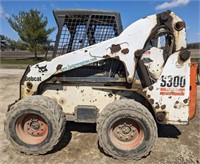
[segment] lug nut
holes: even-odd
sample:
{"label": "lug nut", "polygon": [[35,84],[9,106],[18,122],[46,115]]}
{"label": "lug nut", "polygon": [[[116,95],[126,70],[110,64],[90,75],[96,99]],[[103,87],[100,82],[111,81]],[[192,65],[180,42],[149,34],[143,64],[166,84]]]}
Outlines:
{"label": "lug nut", "polygon": [[118,127],[119,129],[122,128],[122,125],[119,125]]}

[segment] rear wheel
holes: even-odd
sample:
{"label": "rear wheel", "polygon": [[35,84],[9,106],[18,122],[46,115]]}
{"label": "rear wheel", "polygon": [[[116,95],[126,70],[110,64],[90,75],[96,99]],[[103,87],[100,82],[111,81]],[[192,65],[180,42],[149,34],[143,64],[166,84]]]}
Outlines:
{"label": "rear wheel", "polygon": [[66,120],[61,108],[58,104],[51,99],[47,97],[41,96],[30,96],[32,97],[25,98],[19,101],[11,107],[7,114],[7,119],[5,122],[5,131],[9,140],[10,140],[14,147],[16,147],[18,150],[27,154],[34,154],[32,155],[44,154],[53,149],[56,144],[60,141],[65,130],[65,126]]}
{"label": "rear wheel", "polygon": [[97,130],[99,138],[99,143],[105,152],[115,158],[120,159],[126,159],[124,160],[133,159],[138,160],[143,157],[148,155],[150,151],[153,147],[157,137],[157,127],[153,117],[149,111],[143,106],[139,103],[132,100],[125,99],[116,101],[106,106],[104,110],[101,113],[98,119],[97,124]]}

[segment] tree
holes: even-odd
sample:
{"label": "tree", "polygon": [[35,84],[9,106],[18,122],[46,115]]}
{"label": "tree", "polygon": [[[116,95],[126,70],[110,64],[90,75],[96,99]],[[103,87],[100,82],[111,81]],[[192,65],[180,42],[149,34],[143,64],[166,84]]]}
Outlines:
{"label": "tree", "polygon": [[9,43],[8,47],[9,49],[14,51],[15,50],[27,50],[27,44],[20,40],[17,41],[9,39],[8,42]]}
{"label": "tree", "polygon": [[48,39],[49,34],[50,34],[56,29],[54,28],[55,27],[46,29],[46,27],[48,23],[47,17],[44,17],[42,13],[40,11],[31,9],[30,11],[26,12],[22,11],[17,14],[19,15],[12,15],[12,17],[8,18],[7,18],[9,23],[13,29],[17,32],[22,41],[23,41],[28,45],[28,49],[33,52],[34,52],[36,59],[37,57],[38,52],[44,52],[44,46]]}
{"label": "tree", "polygon": [[15,51],[13,50],[27,50],[28,46],[27,45],[24,41],[20,40],[16,41],[6,36],[0,34],[1,47],[0,47],[3,52],[5,49],[11,50]]}
{"label": "tree", "polygon": [[4,51],[6,48],[6,37],[4,35],[0,35],[0,50]]}

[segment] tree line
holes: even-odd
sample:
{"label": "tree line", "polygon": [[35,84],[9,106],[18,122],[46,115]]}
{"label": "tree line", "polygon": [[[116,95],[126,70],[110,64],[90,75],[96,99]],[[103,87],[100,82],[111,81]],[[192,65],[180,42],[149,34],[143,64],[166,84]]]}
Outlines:
{"label": "tree line", "polygon": [[200,42],[198,43],[191,43],[187,44],[188,49],[200,49]]}
{"label": "tree line", "polygon": [[20,40],[16,41],[7,37],[8,36],[0,35],[1,46],[1,50],[3,51],[7,49],[8,50],[13,50],[11,51],[20,50],[28,50],[27,42],[26,44],[24,41]]}
{"label": "tree line", "polygon": [[[16,51],[20,50],[21,51],[25,51],[25,50],[29,51],[28,44],[20,39],[16,41],[4,35],[1,35],[0,33],[0,41],[1,43],[0,50],[5,51],[5,50]],[[43,44],[43,48],[45,51],[48,47],[48,50],[53,51],[54,48],[53,45],[49,44],[53,41],[49,40]],[[42,53],[41,51],[40,53]]]}

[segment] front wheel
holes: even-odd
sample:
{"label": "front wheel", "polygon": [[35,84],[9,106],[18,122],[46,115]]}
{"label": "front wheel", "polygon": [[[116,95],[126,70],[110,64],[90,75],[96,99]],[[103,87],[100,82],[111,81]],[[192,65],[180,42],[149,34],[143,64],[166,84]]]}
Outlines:
{"label": "front wheel", "polygon": [[98,119],[97,124],[97,130],[99,139],[99,143],[105,152],[115,158],[127,160],[130,159],[138,160],[145,156],[147,156],[153,147],[157,137],[157,127],[153,117],[149,111],[145,107],[139,103],[132,100],[124,99],[122,100],[116,101],[106,106],[104,110],[101,113]]}
{"label": "front wheel", "polygon": [[19,101],[11,107],[7,114],[7,118],[5,122],[5,131],[7,135],[8,140],[10,140],[13,146],[21,152],[23,152],[26,154],[38,155],[39,154],[44,154],[53,149],[56,144],[60,141],[65,130],[65,126],[66,120],[65,116],[60,106],[56,102],[51,99],[47,97],[41,96],[30,96],[32,97],[25,98]]}

